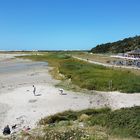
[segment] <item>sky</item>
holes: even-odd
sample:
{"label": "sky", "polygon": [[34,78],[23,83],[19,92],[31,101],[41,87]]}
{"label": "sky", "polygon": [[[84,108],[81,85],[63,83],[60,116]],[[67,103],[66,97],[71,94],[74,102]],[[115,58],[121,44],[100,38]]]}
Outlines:
{"label": "sky", "polygon": [[140,35],[140,0],[0,0],[0,50],[88,50],[94,47],[99,44],[116,41],[125,38]]}

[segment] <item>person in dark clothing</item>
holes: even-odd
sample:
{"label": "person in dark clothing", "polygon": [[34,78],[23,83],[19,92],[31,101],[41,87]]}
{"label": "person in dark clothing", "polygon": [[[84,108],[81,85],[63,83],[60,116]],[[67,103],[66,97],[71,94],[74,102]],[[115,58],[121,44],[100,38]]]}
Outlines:
{"label": "person in dark clothing", "polygon": [[8,125],[4,128],[3,133],[5,135],[9,135],[11,133],[9,125]]}
{"label": "person in dark clothing", "polygon": [[36,88],[33,84],[33,93],[35,96],[36,90]]}

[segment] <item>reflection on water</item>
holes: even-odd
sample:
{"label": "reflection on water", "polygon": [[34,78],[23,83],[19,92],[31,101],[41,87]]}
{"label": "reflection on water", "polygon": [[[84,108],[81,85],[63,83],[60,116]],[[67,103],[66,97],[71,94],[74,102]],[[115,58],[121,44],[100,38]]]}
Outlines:
{"label": "reflection on water", "polygon": [[9,62],[5,64],[6,63],[1,62],[0,65],[0,74],[2,74],[12,72],[17,72],[26,70],[31,69],[43,67],[45,67],[49,64],[46,62],[17,62],[13,63]]}

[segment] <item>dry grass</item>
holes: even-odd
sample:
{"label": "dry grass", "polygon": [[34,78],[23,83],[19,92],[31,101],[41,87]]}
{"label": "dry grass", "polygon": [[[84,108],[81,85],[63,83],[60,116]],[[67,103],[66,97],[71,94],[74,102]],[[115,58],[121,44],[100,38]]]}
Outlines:
{"label": "dry grass", "polygon": [[110,61],[121,60],[117,58],[112,58],[108,55],[98,54],[93,54],[82,52],[80,53],[74,53],[73,56],[79,57],[84,59],[88,59],[94,61],[102,63],[108,63]]}
{"label": "dry grass", "polygon": [[[89,60],[98,62],[108,64],[110,62],[122,60],[124,59],[110,57],[109,55],[99,54],[92,54],[83,52],[79,53],[78,52],[71,55],[81,58],[86,59],[88,59]],[[130,71],[135,74],[138,75],[140,75],[140,70],[138,69],[130,69],[127,71]],[[121,68],[113,67],[115,69],[121,70],[119,69],[126,71],[126,69],[125,68]]]}

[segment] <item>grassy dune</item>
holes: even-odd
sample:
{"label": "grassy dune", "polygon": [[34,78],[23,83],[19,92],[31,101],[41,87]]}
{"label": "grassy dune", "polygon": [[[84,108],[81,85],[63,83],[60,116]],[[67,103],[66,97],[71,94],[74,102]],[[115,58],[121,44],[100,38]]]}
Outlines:
{"label": "grassy dune", "polygon": [[117,91],[129,93],[140,92],[140,75],[135,74],[129,70],[119,69],[108,68],[106,67],[93,64],[89,64],[89,63],[74,59],[64,52],[57,52],[55,53],[44,53],[41,55],[35,55],[27,56],[23,56],[23,58],[26,58],[31,59],[37,61],[46,61],[50,64],[49,65],[54,67],[54,71],[52,72],[56,78],[59,74],[60,73],[64,75],[66,79],[71,79],[71,82],[81,88],[90,89],[88,90],[108,91]]}
{"label": "grassy dune", "polygon": [[140,107],[135,107],[131,108],[127,108],[114,111],[111,111],[111,110],[107,108],[99,109],[90,109],[79,111],[67,111],[50,116],[40,120],[37,128],[27,135],[27,134],[22,136],[26,137],[25,136],[30,140],[83,140],[115,140],[113,139],[120,140],[138,140],[140,137],[140,116],[139,118],[140,111]]}

